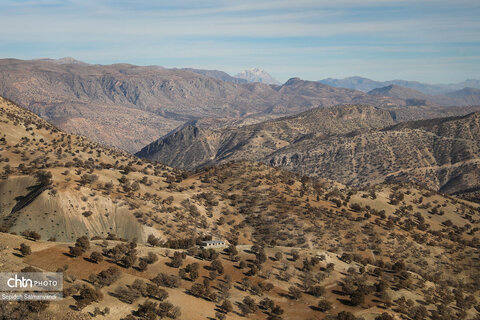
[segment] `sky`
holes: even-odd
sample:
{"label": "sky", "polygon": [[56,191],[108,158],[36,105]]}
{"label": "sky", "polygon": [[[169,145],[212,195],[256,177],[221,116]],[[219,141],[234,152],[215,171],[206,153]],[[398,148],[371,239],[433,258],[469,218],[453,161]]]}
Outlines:
{"label": "sky", "polygon": [[0,0],[0,58],[17,58],[21,59],[73,57],[88,63],[108,64],[122,62],[140,65],[160,65],[166,67],[187,67],[222,70],[233,75],[245,69],[257,67],[264,69],[277,79],[283,82],[292,77],[310,80],[318,80],[329,77],[340,78],[357,75],[379,80],[405,79],[433,83],[448,83],[480,78],[480,0],[315,0],[218,0],[186,1],[120,0],[38,0]]}

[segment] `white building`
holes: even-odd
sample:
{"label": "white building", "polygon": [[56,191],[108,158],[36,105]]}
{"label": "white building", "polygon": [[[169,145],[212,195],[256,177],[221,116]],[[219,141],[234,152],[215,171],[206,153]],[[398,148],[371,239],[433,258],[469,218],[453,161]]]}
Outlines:
{"label": "white building", "polygon": [[221,240],[212,240],[208,241],[202,241],[200,246],[203,248],[213,248],[226,247],[227,245],[227,243],[225,241]]}

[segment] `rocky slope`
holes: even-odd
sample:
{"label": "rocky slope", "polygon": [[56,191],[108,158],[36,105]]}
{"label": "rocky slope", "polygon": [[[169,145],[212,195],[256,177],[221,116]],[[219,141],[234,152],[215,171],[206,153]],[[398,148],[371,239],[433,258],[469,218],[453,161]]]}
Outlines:
{"label": "rocky slope", "polygon": [[0,62],[0,94],[39,115],[66,131],[86,136],[97,142],[118,147],[131,152],[137,151],[142,147],[169,132],[186,121],[202,119],[201,123],[215,124],[221,126],[246,119],[250,123],[271,118],[289,115],[320,106],[329,106],[341,103],[367,103],[377,106],[406,105],[404,100],[373,96],[354,90],[333,88],[313,82],[295,79],[279,87],[258,83],[238,84],[219,80],[186,70],[168,69],[153,66],[142,67],[125,64],[105,65],[89,65],[68,59],[60,61],[47,59],[27,61],[3,58]]}
{"label": "rocky slope", "polygon": [[137,155],[149,159],[180,168],[191,169],[228,161],[245,159],[264,162],[303,174],[331,179],[352,185],[363,185],[397,180],[413,182],[453,194],[469,193],[478,190],[480,173],[480,155],[479,112],[465,116],[404,123],[391,127],[396,121],[396,111],[379,109],[366,106],[343,106],[308,111],[299,115],[242,127],[217,130],[205,130],[191,123],[142,149]]}
{"label": "rocky slope", "polygon": [[212,164],[218,161],[225,161],[246,159],[251,160],[263,159],[273,152],[300,141],[314,137],[327,137],[333,134],[344,134],[352,131],[373,128],[381,128],[394,123],[389,112],[372,107],[362,106],[344,106],[310,110],[302,114],[289,117],[236,128],[229,128],[218,130],[203,129],[194,122],[188,123],[142,149],[136,156],[160,162],[177,168],[190,169]]}
{"label": "rocky slope", "polygon": [[415,123],[402,124],[389,129],[348,136],[338,136],[323,140],[315,139],[305,140],[281,149],[267,157],[270,163],[311,175],[329,178],[353,185],[362,185],[387,181],[408,181],[453,194],[478,190],[480,174],[480,146],[478,133],[480,113],[475,113],[464,117],[447,119],[440,125],[432,125],[430,121],[421,122],[421,126]]}

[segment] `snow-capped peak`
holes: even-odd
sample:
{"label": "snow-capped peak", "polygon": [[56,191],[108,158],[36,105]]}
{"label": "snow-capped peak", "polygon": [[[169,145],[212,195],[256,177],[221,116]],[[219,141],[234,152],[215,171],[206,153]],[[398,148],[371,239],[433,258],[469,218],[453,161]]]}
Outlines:
{"label": "snow-capped peak", "polygon": [[246,70],[236,75],[235,77],[238,78],[244,79],[250,82],[258,82],[268,84],[281,84],[280,82],[275,79],[270,75],[263,69],[259,68],[252,68],[247,70]]}

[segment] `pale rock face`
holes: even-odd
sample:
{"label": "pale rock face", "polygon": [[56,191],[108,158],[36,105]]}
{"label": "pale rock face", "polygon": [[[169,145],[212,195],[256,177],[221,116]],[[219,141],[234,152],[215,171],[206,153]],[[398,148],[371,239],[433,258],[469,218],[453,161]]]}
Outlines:
{"label": "pale rock face", "polygon": [[268,84],[273,84],[280,85],[281,83],[275,79],[263,69],[256,68],[252,68],[244,71],[236,75],[235,77],[247,80],[249,82],[258,82]]}

